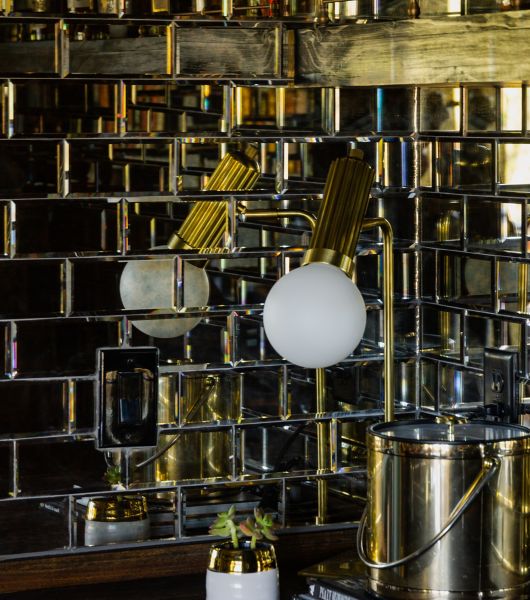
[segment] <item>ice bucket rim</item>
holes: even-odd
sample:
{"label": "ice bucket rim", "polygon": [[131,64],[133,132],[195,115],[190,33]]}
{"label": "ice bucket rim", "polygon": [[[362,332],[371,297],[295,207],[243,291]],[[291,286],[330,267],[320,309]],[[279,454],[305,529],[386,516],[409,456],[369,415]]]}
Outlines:
{"label": "ice bucket rim", "polygon": [[[367,433],[368,447],[373,450],[398,455],[410,455],[446,458],[461,458],[473,456],[479,457],[489,453],[504,455],[530,451],[530,429],[522,426],[481,420],[474,420],[469,424],[482,425],[517,430],[520,435],[507,435],[497,439],[457,439],[453,440],[417,439],[411,437],[395,435],[384,435],[389,431],[407,425],[411,426],[420,425],[438,425],[431,420],[425,419],[412,420],[377,423],[370,426]],[[466,424],[458,424],[460,428]],[[443,428],[443,424],[438,424]]]}

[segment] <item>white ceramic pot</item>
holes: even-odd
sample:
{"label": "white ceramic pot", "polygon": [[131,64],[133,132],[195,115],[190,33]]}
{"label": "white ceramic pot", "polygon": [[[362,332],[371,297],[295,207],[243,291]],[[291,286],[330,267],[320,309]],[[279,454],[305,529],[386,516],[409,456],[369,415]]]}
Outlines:
{"label": "white ceramic pot", "polygon": [[250,549],[250,542],[240,542],[240,548],[233,549],[231,542],[225,542],[211,546],[206,581],[206,600],[279,600],[279,582],[277,564],[274,549],[270,544],[258,544],[257,549]]}
{"label": "white ceramic pot", "polygon": [[150,523],[148,518],[139,521],[111,522],[85,521],[85,546],[96,546],[111,543],[120,543],[132,541],[140,541],[149,539],[150,529]]}
{"label": "white ceramic pot", "polygon": [[120,496],[122,495],[91,499],[88,503],[85,521],[85,546],[96,546],[105,544],[147,540],[150,534],[150,521],[148,515],[146,498],[142,496]]}

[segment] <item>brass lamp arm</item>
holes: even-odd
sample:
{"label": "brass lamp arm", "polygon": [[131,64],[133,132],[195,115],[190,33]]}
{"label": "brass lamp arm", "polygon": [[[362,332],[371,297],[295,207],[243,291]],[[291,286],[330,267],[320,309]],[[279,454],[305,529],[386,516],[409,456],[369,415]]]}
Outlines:
{"label": "brass lamp arm", "polygon": [[273,218],[281,219],[282,218],[286,218],[301,217],[307,221],[312,231],[314,231],[317,223],[316,217],[308,211],[300,210],[278,209],[247,209],[244,205],[238,204],[237,209],[240,219],[244,222],[248,219]]}
{"label": "brass lamp arm", "polygon": [[[393,233],[391,225],[386,218],[365,218],[362,223],[361,230],[366,231],[379,227],[383,237],[383,265],[384,281],[383,285],[384,355],[384,407],[385,421],[394,421],[394,329],[393,296],[394,281],[393,272]],[[249,218],[285,218],[298,216],[306,219],[314,232],[317,222],[316,218],[311,212],[300,210],[262,209],[249,209],[239,204],[237,210],[243,221]]]}

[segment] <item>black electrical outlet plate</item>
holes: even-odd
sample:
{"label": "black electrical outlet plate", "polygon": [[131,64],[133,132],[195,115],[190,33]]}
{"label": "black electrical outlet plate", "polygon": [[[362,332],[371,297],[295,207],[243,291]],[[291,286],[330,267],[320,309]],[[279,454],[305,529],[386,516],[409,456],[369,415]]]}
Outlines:
{"label": "black electrical outlet plate", "polygon": [[103,450],[123,448],[143,448],[156,446],[158,441],[157,416],[158,400],[159,353],[157,348],[149,347],[139,347],[135,348],[101,348],[97,349],[98,387],[96,397],[96,448]]}
{"label": "black electrical outlet plate", "polygon": [[514,351],[486,348],[484,352],[484,400],[486,409],[495,408],[496,415],[506,422],[517,423],[519,415],[519,406],[518,391],[516,383],[516,376],[518,365],[518,354]]}

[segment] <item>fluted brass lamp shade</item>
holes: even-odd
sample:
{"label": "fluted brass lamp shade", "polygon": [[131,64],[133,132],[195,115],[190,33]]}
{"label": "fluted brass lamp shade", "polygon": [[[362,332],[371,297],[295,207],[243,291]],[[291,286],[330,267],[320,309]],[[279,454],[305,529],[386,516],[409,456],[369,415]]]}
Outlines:
{"label": "fluted brass lamp shade", "polygon": [[[125,309],[165,309],[173,307],[175,303],[175,295],[174,260],[163,258],[161,259],[130,261],[123,270],[120,282],[120,294]],[[176,250],[194,250],[203,251],[220,245],[224,234],[227,230],[228,210],[227,201],[202,201],[196,203],[178,230],[172,234],[167,246],[160,247]],[[260,175],[259,165],[251,157],[241,152],[232,152],[226,154],[217,167],[204,188],[209,191],[230,192],[248,190],[252,189]],[[209,285],[207,275],[203,269],[184,261],[183,278],[183,298],[185,306],[206,306],[209,295]],[[189,331],[201,321],[200,317],[187,317],[183,318],[132,321],[133,325],[146,334],[154,337],[167,338],[176,337]]]}
{"label": "fluted brass lamp shade", "polygon": [[374,178],[374,169],[362,160],[362,151],[352,150],[349,156],[335,160],[331,165],[327,178],[323,198],[317,218],[317,225],[309,247],[304,256],[303,264],[319,262],[337,266],[352,278],[354,271],[354,257]]}
{"label": "fluted brass lamp shade", "polygon": [[328,174],[323,198],[311,244],[304,256],[303,266],[289,273],[276,282],[266,300],[264,310],[264,328],[270,343],[281,356],[293,363],[306,368],[325,368],[343,360],[358,346],[366,325],[366,312],[363,299],[357,287],[352,281],[355,251],[367,206],[374,175],[373,169],[360,159],[362,155],[354,154],[334,161]]}
{"label": "fluted brass lamp shade", "polygon": [[[223,235],[227,228],[227,203],[216,201],[197,202],[177,232],[173,233],[168,243],[168,247],[172,249],[203,249],[219,245]],[[252,190],[260,174],[259,165],[250,157],[242,153],[234,152],[226,154],[206,184],[205,190],[223,192]]]}

